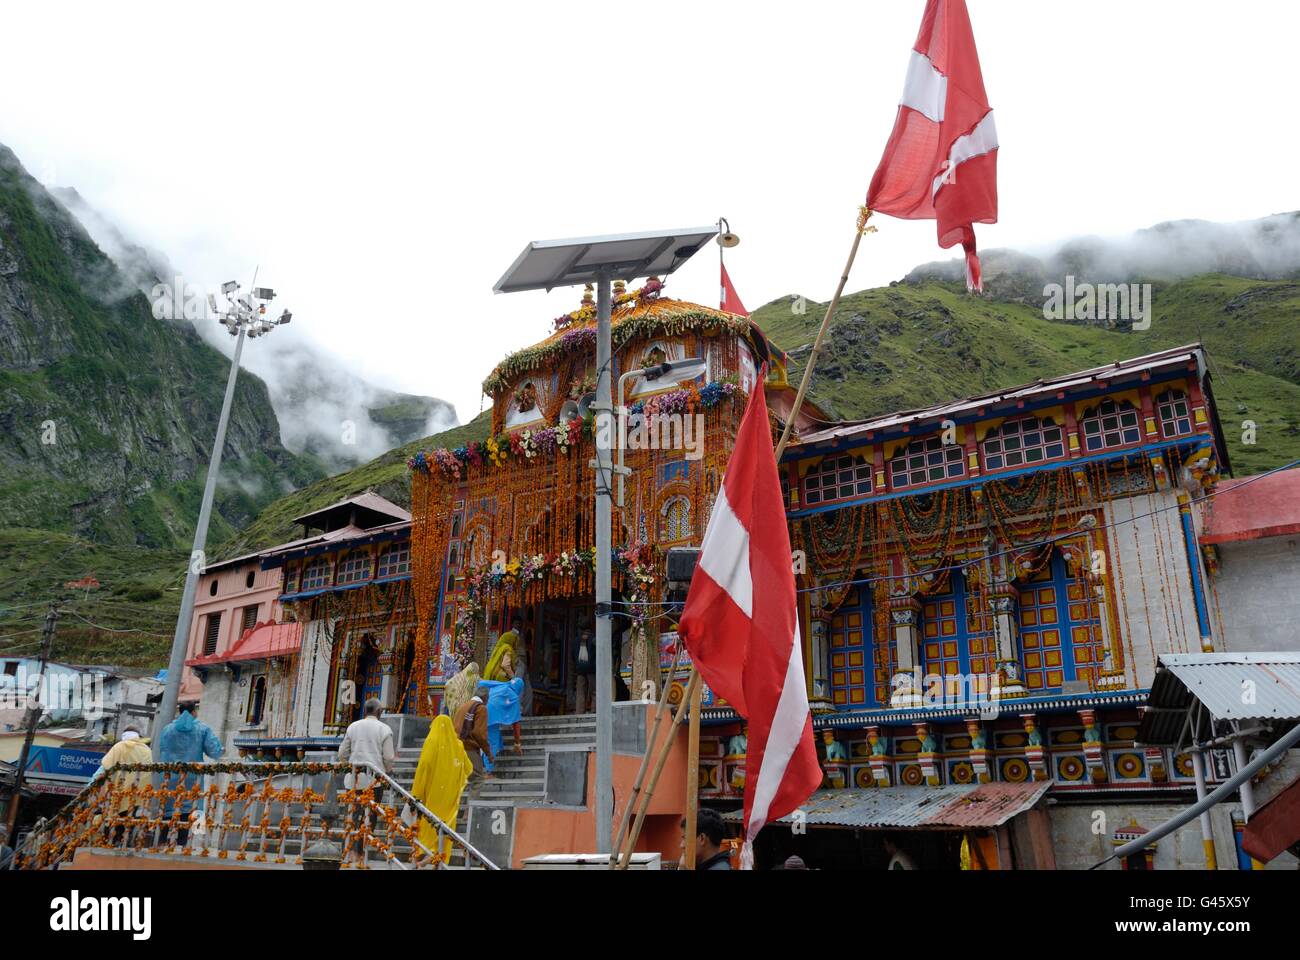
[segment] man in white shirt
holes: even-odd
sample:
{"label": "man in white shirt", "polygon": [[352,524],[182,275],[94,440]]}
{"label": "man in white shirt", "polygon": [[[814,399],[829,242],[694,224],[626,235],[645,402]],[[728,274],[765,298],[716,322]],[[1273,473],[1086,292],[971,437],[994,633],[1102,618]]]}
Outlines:
{"label": "man in white shirt", "polygon": [[[364,790],[376,779],[371,770],[358,764],[369,764],[390,774],[394,768],[395,754],[392,728],[378,718],[384,709],[378,699],[370,698],[364,705],[364,717],[349,725],[338,751],[339,762],[354,764],[353,770],[345,775],[344,786],[346,790]],[[359,827],[361,806],[357,804],[353,808],[351,822],[354,828]],[[349,862],[355,861],[360,848],[360,839],[349,852]],[[380,802],[382,795],[382,782],[374,791],[375,802]]]}

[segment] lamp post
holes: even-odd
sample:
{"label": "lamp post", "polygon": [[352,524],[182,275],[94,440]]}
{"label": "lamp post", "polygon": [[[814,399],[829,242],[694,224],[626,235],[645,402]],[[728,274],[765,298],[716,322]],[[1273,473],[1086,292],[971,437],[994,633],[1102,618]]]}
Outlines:
{"label": "lamp post", "polygon": [[612,313],[611,280],[670,275],[718,233],[715,225],[705,227],[530,243],[494,287],[495,294],[595,283],[597,294],[597,397],[591,408],[596,413],[595,458],[588,464],[596,473],[595,495],[596,707],[597,722],[596,779],[594,798],[597,854],[611,854],[613,836],[612,746],[613,742],[612,701],[611,598],[612,552],[611,509],[615,423],[612,401]]}
{"label": "lamp post", "polygon": [[221,291],[226,300],[225,310],[219,310],[215,296],[208,296],[209,307],[229,333],[237,338],[211,455],[170,656],[164,693],[156,716],[154,744],[155,757],[159,750],[161,730],[174,718],[192,619],[199,576],[205,565],[206,539],[242,351],[246,337],[255,338],[267,335],[278,326],[290,322],[292,315],[287,309],[275,320],[266,320],[266,304],[276,295],[270,288],[253,287],[251,294],[238,294],[239,284],[231,280],[222,285]]}

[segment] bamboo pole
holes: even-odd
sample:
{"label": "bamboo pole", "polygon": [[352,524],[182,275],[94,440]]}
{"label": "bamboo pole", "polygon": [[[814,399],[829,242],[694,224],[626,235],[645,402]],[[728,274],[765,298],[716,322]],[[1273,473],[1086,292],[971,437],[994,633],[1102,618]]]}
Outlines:
{"label": "bamboo pole", "polygon": [[825,335],[833,318],[856,257],[862,235],[867,232],[875,232],[875,228],[866,226],[872,212],[864,206],[860,210],[853,241],[850,252],[833,297],[829,304],[808,358],[794,403],[788,415],[785,427],[775,452],[775,458],[779,462],[791,436],[798,412],[801,407],[810,384],[812,372]]}
{"label": "bamboo pole", "polygon": [[694,870],[696,865],[696,849],[694,840],[697,836],[697,818],[698,808],[699,774],[700,720],[702,700],[702,684],[697,684],[690,700],[690,709],[688,731],[688,757],[686,777],[686,818],[685,835],[687,839],[684,865],[686,869]]}
{"label": "bamboo pole", "polygon": [[640,834],[649,803],[672,748],[676,732],[686,714],[687,702],[693,697],[700,682],[700,676],[693,667],[685,692],[681,706],[675,713],[666,738],[661,748],[650,780],[644,792],[640,797],[636,817],[625,841],[623,849],[619,851],[619,861],[617,869],[626,869],[630,861],[632,851]]}
{"label": "bamboo pole", "polygon": [[[611,847],[616,855],[608,862],[611,870],[617,865],[622,848],[622,843],[642,788],[649,765],[650,757],[657,741],[662,719],[666,711],[673,678],[679,664],[684,645],[680,639],[675,646],[674,657],[665,683],[660,676],[660,694],[656,708],[652,730],[635,779]],[[656,650],[655,662],[658,667],[658,651]]]}

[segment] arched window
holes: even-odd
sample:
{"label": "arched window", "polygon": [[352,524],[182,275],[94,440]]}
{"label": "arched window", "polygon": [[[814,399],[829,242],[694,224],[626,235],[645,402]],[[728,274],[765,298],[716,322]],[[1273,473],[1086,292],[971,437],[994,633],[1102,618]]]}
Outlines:
{"label": "arched window", "polygon": [[261,723],[265,703],[266,687],[266,676],[259,676],[254,678],[251,686],[246,714],[246,722],[250,725],[257,725]]}
{"label": "arched window", "polygon": [[218,582],[215,578],[211,583],[209,592],[211,596],[216,596],[218,591]]}
{"label": "arched window", "polygon": [[958,444],[943,444],[941,436],[911,442],[900,455],[890,461],[891,487],[898,488],[965,476],[965,461],[964,448]]}
{"label": "arched window", "polygon": [[340,564],[337,577],[337,583],[341,585],[363,581],[370,578],[371,560],[370,556],[366,551],[356,550],[346,555]]}
{"label": "arched window", "polygon": [[1180,390],[1170,389],[1156,396],[1155,405],[1162,436],[1168,438],[1191,434],[1192,426],[1186,394]]}
{"label": "arched window", "polygon": [[1128,400],[1118,404],[1110,399],[1106,399],[1085,414],[1080,423],[1085,451],[1091,452],[1138,443],[1141,439],[1138,412]]}
{"label": "arched window", "polygon": [[322,588],[328,585],[330,581],[331,567],[329,559],[325,557],[320,557],[308,563],[303,572],[301,590],[305,591]]}
{"label": "arched window", "polygon": [[872,484],[871,465],[864,456],[845,455],[827,456],[807,473],[803,482],[805,504],[809,506],[871,493]]}
{"label": "arched window", "polygon": [[251,570],[246,574],[246,589],[253,589],[255,582],[255,571]]}
{"label": "arched window", "polygon": [[384,578],[408,574],[410,570],[410,550],[409,543],[394,544],[386,549],[379,556],[377,578]]}
{"label": "arched window", "polygon": [[683,496],[679,496],[670,499],[664,504],[661,510],[661,542],[671,542],[689,539],[693,533],[690,498]]}
{"label": "arched window", "polygon": [[1065,447],[1062,428],[1050,417],[1040,418],[1032,416],[1018,419],[1008,419],[999,427],[988,434],[983,444],[984,466],[989,470],[1007,468],[1039,463],[1064,457]]}

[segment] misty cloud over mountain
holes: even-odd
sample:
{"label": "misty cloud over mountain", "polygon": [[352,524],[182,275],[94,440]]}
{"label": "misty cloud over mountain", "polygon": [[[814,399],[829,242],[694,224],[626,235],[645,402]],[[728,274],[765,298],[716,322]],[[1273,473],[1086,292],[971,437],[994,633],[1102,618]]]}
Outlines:
{"label": "misty cloud over mountain", "polygon": [[[988,249],[980,252],[986,291],[1000,298],[1042,300],[1042,285],[1072,274],[1078,282],[1101,283],[1173,281],[1207,273],[1219,273],[1251,279],[1274,280],[1300,278],[1300,211],[1234,223],[1218,223],[1200,220],[1169,221],[1120,237],[1089,236],[1070,239],[1046,254],[1036,256],[1010,249]],[[964,262],[955,258],[949,261],[935,261],[915,267],[903,281],[910,283],[937,280],[960,282],[964,279]]]}
{"label": "misty cloud over mountain", "polygon": [[[374,385],[349,372],[340,361],[308,340],[293,324],[278,328],[274,334],[245,347],[240,364],[265,381],[280,426],[282,444],[292,452],[316,454],[333,472],[355,466],[406,442],[456,426],[455,407],[440,399],[394,392]],[[191,322],[205,341],[230,357],[235,339],[212,317],[197,318],[182,307],[190,283],[195,307],[203,304],[200,289],[216,288],[221,279],[191,277],[161,253],[133,242],[72,188],[56,188],[50,191],[82,225],[101,249],[148,299],[160,283],[181,295],[172,297],[179,322]],[[135,290],[104,290],[105,299],[116,299]],[[278,315],[276,303],[267,312]]]}

